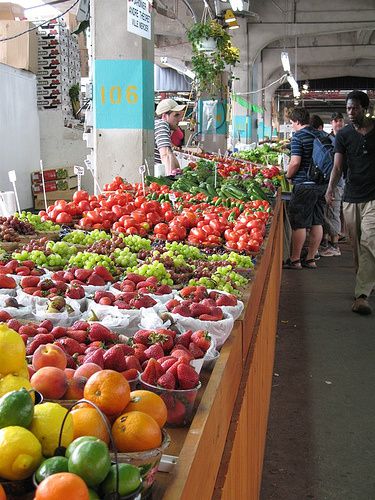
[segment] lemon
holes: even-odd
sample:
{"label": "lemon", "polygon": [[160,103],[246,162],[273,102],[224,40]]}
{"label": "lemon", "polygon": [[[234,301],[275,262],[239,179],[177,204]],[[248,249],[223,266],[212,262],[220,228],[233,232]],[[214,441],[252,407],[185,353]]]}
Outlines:
{"label": "lemon", "polygon": [[4,395],[9,392],[23,388],[29,391],[31,390],[30,394],[34,403],[35,397],[32,386],[28,379],[23,377],[11,374],[9,374],[0,379],[0,397]]}
{"label": "lemon", "polygon": [[[34,416],[29,430],[36,436],[41,443],[43,455],[46,457],[52,457],[59,444],[59,437],[63,419],[64,419],[67,409],[56,403],[47,403],[36,405],[34,408]],[[70,413],[65,420],[61,444],[62,446],[67,447],[73,440],[73,420]]]}
{"label": "lemon", "polygon": [[18,333],[11,329],[4,323],[0,323],[0,368],[3,375],[16,372],[24,366],[26,353],[25,345],[21,337]]}
{"label": "lemon", "polygon": [[27,366],[27,362],[25,359],[25,361],[21,368],[16,372],[14,374],[22,377],[28,380],[30,380],[29,370],[28,370]]}
{"label": "lemon", "polygon": [[37,438],[28,430],[22,427],[16,426],[8,426],[0,430],[0,477],[10,480],[21,480],[31,476],[40,464],[43,458],[41,445]]}

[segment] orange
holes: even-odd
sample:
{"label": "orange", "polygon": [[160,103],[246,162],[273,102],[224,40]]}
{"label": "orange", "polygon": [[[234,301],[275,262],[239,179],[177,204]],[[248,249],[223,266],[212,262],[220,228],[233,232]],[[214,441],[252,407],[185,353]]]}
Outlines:
{"label": "orange", "polygon": [[2,485],[0,483],[0,500],[6,500],[6,494]]}
{"label": "orange", "polygon": [[59,473],[49,476],[38,485],[35,495],[34,500],[65,500],[68,498],[76,500],[89,500],[89,492],[88,488],[83,480],[75,474],[65,472]]}
{"label": "orange", "polygon": [[95,408],[91,407],[92,408],[81,408],[75,409],[71,411],[71,415],[73,419],[73,423],[74,439],[83,436],[94,436],[108,444],[109,442],[109,434],[105,423],[102,416],[100,414]]}
{"label": "orange", "polygon": [[162,398],[158,395],[150,391],[144,390],[135,390],[130,393],[130,401],[125,410],[126,412],[133,411],[140,411],[149,415],[155,419],[161,429],[163,427],[167,419],[167,408]]}
{"label": "orange", "polygon": [[119,415],[125,408],[129,402],[130,398],[130,387],[128,382],[120,373],[113,370],[102,370],[93,374],[88,380],[84,389],[84,398],[89,400],[96,404],[106,415]]}
{"label": "orange", "polygon": [[144,451],[159,447],[162,441],[162,434],[158,423],[148,414],[138,411],[130,411],[132,412],[125,413],[117,418],[112,427],[112,433],[116,447],[119,452],[131,452]]}

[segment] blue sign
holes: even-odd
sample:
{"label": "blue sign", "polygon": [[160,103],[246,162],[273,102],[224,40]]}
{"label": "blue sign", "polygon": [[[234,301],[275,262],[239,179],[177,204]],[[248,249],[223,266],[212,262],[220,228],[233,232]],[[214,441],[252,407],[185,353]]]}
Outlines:
{"label": "blue sign", "polygon": [[94,90],[93,104],[95,125],[97,129],[131,129],[135,130],[142,129],[153,130],[154,126],[154,69],[153,62],[146,60],[94,60],[94,76],[93,80]]}

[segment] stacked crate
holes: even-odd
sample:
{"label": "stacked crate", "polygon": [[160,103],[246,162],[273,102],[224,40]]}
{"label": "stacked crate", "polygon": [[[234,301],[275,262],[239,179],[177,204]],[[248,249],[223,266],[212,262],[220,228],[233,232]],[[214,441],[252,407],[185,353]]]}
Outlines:
{"label": "stacked crate", "polygon": [[75,84],[80,84],[80,55],[78,43],[76,36],[71,34],[65,23],[62,19],[50,21],[40,26],[38,30],[38,67],[37,82],[38,108],[42,110],[59,109],[63,111],[64,118],[73,119],[73,113],[69,93],[69,89]]}
{"label": "stacked crate", "polygon": [[[63,167],[52,169],[44,170],[44,176],[46,196],[48,205],[52,204],[57,200],[63,199],[64,200],[71,201],[73,195],[77,188],[77,176],[74,172],[74,167]],[[36,171],[31,173],[31,182],[34,201],[34,208],[37,210],[43,209],[44,205],[43,184],[41,171]]]}

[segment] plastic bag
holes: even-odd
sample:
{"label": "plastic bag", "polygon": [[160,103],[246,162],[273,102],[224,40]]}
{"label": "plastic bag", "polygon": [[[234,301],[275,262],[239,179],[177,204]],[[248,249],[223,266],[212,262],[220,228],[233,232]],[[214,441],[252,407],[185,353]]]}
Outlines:
{"label": "plastic bag", "polygon": [[9,297],[15,297],[17,292],[16,293],[16,289],[2,288],[0,288],[0,295],[5,295]]}
{"label": "plastic bag", "polygon": [[86,285],[82,285],[82,286],[85,291],[85,295],[86,297],[90,297],[94,296],[95,292],[100,291],[107,291],[108,289],[108,285],[100,286]]}
{"label": "plastic bag", "polygon": [[76,321],[80,319],[82,315],[79,304],[75,301],[69,300],[68,304],[72,307],[73,311],[69,312],[66,310],[60,313],[48,313],[46,309],[47,309],[46,304],[36,304],[34,311],[34,317],[36,321],[51,320],[54,326],[70,326]]}

